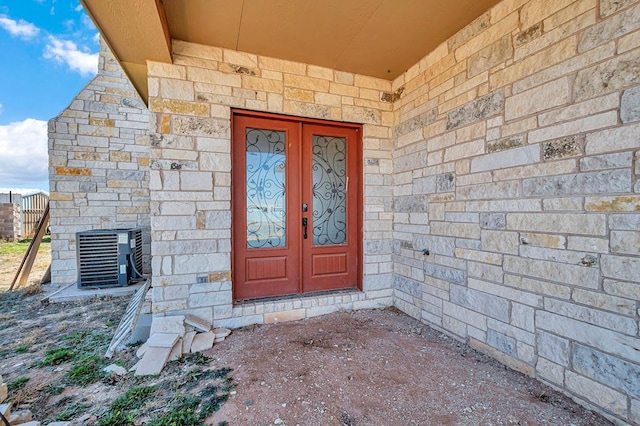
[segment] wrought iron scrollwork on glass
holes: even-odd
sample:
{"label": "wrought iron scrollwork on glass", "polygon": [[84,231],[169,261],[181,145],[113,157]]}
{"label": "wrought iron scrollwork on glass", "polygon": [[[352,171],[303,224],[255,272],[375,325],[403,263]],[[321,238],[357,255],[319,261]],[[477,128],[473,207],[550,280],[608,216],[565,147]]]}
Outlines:
{"label": "wrought iron scrollwork on glass", "polygon": [[247,213],[247,248],[267,248],[284,247],[286,243],[286,194],[285,190],[286,176],[286,165],[285,136],[284,132],[260,129],[246,128],[246,191]]}
{"label": "wrought iron scrollwork on glass", "polygon": [[312,188],[313,200],[313,245],[333,245],[346,243],[347,228],[346,219],[346,139],[342,137],[335,137],[314,135],[312,139],[312,166],[313,184]]}

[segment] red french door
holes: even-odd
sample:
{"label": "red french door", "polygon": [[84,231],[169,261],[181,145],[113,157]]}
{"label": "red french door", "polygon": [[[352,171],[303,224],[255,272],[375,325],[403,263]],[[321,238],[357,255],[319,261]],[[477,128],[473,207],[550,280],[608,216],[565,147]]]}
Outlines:
{"label": "red french door", "polygon": [[360,158],[361,145],[358,127],[319,122],[309,122],[267,115],[248,115],[236,113],[233,119],[233,248],[233,293],[236,300],[358,287],[360,274],[361,207]]}

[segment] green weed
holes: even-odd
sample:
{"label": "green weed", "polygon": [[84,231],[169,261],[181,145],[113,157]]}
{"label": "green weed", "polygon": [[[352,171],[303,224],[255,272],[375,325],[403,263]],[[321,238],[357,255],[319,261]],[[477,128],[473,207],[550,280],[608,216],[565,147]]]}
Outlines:
{"label": "green weed", "polygon": [[21,345],[15,348],[15,352],[20,353],[25,353],[29,351],[30,347],[30,345],[26,344],[25,345]]}
{"label": "green weed", "polygon": [[87,355],[76,361],[67,373],[67,377],[72,384],[83,386],[99,381],[105,375],[102,369],[104,362],[103,358],[93,355]]}
{"label": "green weed", "polygon": [[150,396],[154,394],[158,388],[157,385],[150,386],[134,387],[129,389],[125,394],[117,398],[111,405],[111,409],[114,411],[119,411],[136,410],[142,407]]}
{"label": "green weed", "polygon": [[193,363],[197,365],[209,365],[211,360],[211,358],[207,356],[200,352],[199,352],[189,354],[185,357],[187,361]]}
{"label": "green weed", "polygon": [[110,412],[106,417],[102,418],[99,422],[99,426],[133,426],[135,418],[134,414],[127,412],[119,411],[114,412]]}
{"label": "green weed", "polygon": [[175,404],[171,406],[170,410],[166,413],[154,419],[146,425],[150,426],[174,426],[178,425],[183,426],[198,426],[202,425],[202,417],[196,412],[201,400],[197,397],[191,395],[189,396],[179,396],[174,400]]}
{"label": "green weed", "polygon": [[58,365],[65,362],[69,361],[75,358],[76,354],[77,353],[67,348],[58,348],[56,349],[51,349],[47,351],[43,360],[34,364],[36,366],[43,366]]}
{"label": "green weed", "polygon": [[87,409],[91,407],[91,405],[87,404],[73,403],[68,406],[60,413],[55,417],[55,421],[66,421],[70,420],[75,417],[79,414],[84,414]]}
{"label": "green weed", "polygon": [[14,392],[24,387],[25,383],[29,381],[29,377],[25,377],[23,376],[9,383],[8,384],[8,388],[9,392]]}
{"label": "green weed", "polygon": [[103,350],[108,344],[111,339],[111,335],[97,331],[84,330],[80,330],[63,337],[62,340],[66,342],[71,347],[75,348],[79,352],[87,354],[97,354]]}
{"label": "green weed", "polygon": [[56,382],[52,382],[52,383],[47,384],[45,388],[44,387],[45,392],[46,392],[51,395],[59,395],[64,391],[65,387],[62,385]]}

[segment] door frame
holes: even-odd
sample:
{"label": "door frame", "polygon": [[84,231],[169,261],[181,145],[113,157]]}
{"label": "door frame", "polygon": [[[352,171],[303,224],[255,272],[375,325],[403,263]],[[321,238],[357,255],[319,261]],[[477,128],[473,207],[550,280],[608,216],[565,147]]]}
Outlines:
{"label": "door frame", "polygon": [[[258,112],[232,108],[231,113],[230,155],[232,160],[231,181],[231,216],[235,218],[235,201],[234,203],[236,177],[233,171],[233,159],[237,148],[234,143],[234,118],[240,116],[293,122],[298,123],[300,139],[302,141],[302,130],[303,124],[316,124],[335,127],[347,128],[356,130],[356,143],[355,152],[357,168],[355,172],[358,177],[358,184],[355,189],[357,193],[357,228],[356,232],[357,248],[357,269],[356,288],[362,292],[364,253],[363,229],[364,211],[363,197],[364,191],[363,156],[363,125],[356,123],[340,122],[263,112]],[[234,283],[236,264],[235,266],[234,243],[237,231],[244,235],[244,230],[237,229],[232,218],[231,225],[231,265],[232,299],[234,305],[243,301],[236,298],[236,287]],[[300,277],[299,289],[296,295],[301,296],[315,293],[302,293],[302,277]],[[300,255],[298,269],[301,275],[303,259]],[[273,296],[270,298],[288,297],[292,295],[283,295],[281,296]],[[339,290],[325,290],[330,292]]]}

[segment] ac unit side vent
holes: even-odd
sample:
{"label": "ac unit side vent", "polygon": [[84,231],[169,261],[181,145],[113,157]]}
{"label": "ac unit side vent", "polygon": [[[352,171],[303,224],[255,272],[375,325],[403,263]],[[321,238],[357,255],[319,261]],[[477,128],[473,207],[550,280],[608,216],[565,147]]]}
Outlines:
{"label": "ac unit side vent", "polygon": [[132,229],[96,230],[78,232],[76,236],[78,277],[78,288],[103,288],[124,286],[128,285],[138,277],[133,269],[132,263],[138,272],[142,272],[142,233],[140,228]]}

